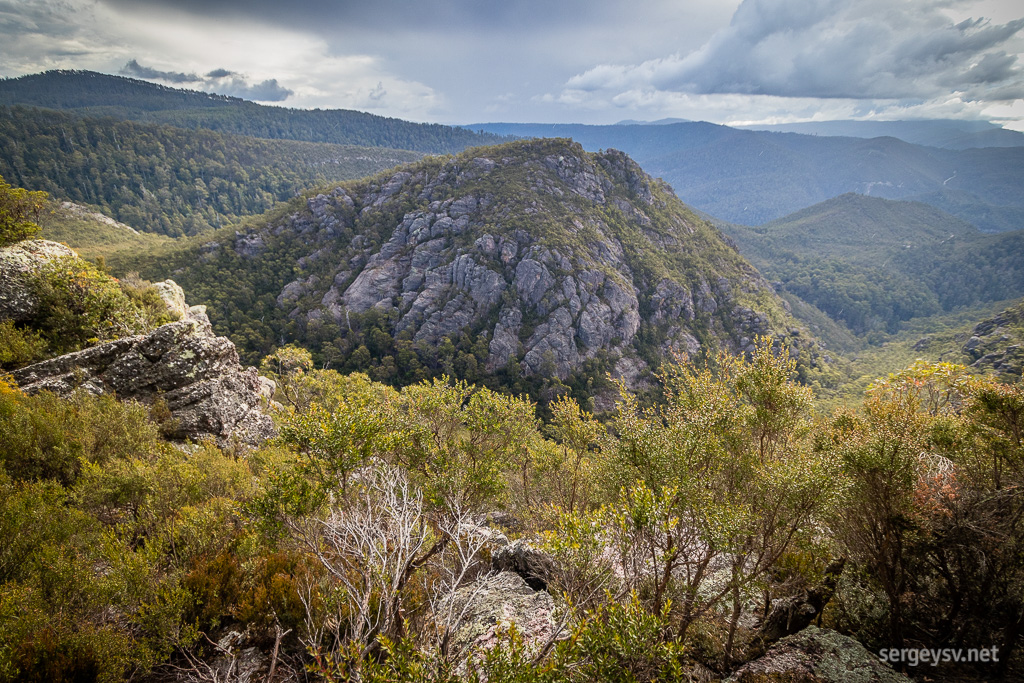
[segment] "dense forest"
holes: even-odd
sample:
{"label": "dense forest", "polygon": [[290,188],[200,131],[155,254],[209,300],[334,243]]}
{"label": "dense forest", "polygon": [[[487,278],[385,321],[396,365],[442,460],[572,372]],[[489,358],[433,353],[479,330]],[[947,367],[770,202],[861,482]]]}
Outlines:
{"label": "dense forest", "polygon": [[408,150],[439,154],[459,152],[467,147],[494,144],[503,140],[501,136],[436,124],[422,124],[350,110],[304,110],[261,105],[237,98],[166,87],[138,80],[86,71],[51,71],[40,74],[0,80],[0,104],[12,105],[19,104],[52,109],[76,110],[79,115],[115,117],[119,119],[166,124],[189,129],[206,129],[234,135]]}
{"label": "dense forest", "polygon": [[21,186],[49,192],[58,198],[96,206],[114,218],[139,230],[173,236],[199,233],[249,214],[261,213],[313,184],[361,177],[418,157],[414,152],[254,138],[109,119],[82,118],[63,113],[20,107],[0,107],[0,174]]}
{"label": "dense forest", "polygon": [[854,334],[877,339],[879,333],[895,333],[906,321],[985,302],[1004,300],[1024,295],[1024,230],[993,234],[980,233],[974,226],[930,206],[915,202],[894,201],[860,195],[845,194],[765,225],[754,227],[718,223],[768,279],[846,325]]}

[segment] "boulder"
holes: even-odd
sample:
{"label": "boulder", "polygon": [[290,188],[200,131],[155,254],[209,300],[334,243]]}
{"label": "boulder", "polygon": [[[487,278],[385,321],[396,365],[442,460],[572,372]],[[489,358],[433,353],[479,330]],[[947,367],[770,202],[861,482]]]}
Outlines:
{"label": "boulder", "polygon": [[11,246],[0,249],[0,321],[9,320],[20,322],[31,320],[35,315],[39,304],[30,285],[31,279],[46,263],[59,258],[78,258],[76,253],[65,245],[45,240],[26,240]]}
{"label": "boulder", "polygon": [[451,598],[452,603],[446,613],[454,616],[461,615],[459,623],[451,624],[454,630],[451,646],[454,651],[492,647],[498,643],[501,632],[514,625],[528,647],[541,647],[552,637],[557,627],[554,617],[555,606],[552,596],[545,591],[532,588],[516,573],[507,571],[486,576],[473,583],[459,589]]}
{"label": "boulder", "polygon": [[180,319],[186,316],[189,308],[186,302],[184,293],[181,287],[171,279],[160,282],[154,283],[154,287],[169,310],[175,318]]}
{"label": "boulder", "polygon": [[214,336],[203,307],[192,307],[182,320],[164,325],[147,334],[129,337],[61,356],[16,370],[12,377],[23,391],[30,394],[46,390],[63,396],[81,388],[94,394],[113,393],[121,400],[136,400],[147,405],[163,399],[170,411],[169,436],[174,439],[198,441],[212,436],[222,447],[237,442],[255,446],[275,434],[273,422],[262,410],[261,383],[255,368],[242,368],[234,344],[226,338]]}
{"label": "boulder", "polygon": [[857,641],[831,630],[810,626],[800,632],[782,639],[761,657],[745,664],[727,679],[727,683],[759,683],[763,681],[772,681],[780,683],[909,683],[909,678],[885,665],[877,655],[869,651]]}
{"label": "boulder", "polygon": [[532,588],[536,590],[544,590],[555,568],[554,559],[548,554],[534,547],[526,541],[519,539],[494,551],[492,555],[492,569],[501,572],[512,572],[518,575]]}

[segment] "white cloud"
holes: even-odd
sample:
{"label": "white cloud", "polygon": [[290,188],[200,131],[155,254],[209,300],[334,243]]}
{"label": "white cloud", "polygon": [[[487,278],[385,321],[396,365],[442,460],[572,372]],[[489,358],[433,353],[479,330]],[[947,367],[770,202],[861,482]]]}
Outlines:
{"label": "white cloud", "polygon": [[[1011,101],[1024,96],[1024,81],[1016,53],[1005,48],[1024,28],[1024,18],[997,23],[979,19],[954,21],[945,12],[951,3],[928,0],[743,0],[728,26],[715,33],[702,47],[685,55],[677,53],[632,64],[601,64],[569,78],[554,101],[576,104],[661,108],[664,114],[686,115],[664,110],[665,105],[694,107],[694,95],[743,95],[760,103],[765,112],[775,107],[771,97],[822,100],[874,101],[884,108],[906,109],[908,101],[916,101],[919,108],[938,108],[952,96],[960,113],[972,108],[971,102]],[[818,106],[835,109],[819,101]]]}
{"label": "white cloud", "polygon": [[174,11],[135,13],[88,0],[29,0],[23,3],[0,2],[0,69],[4,75],[18,75],[56,68],[91,69],[111,73],[119,72],[185,87],[263,101],[285,101],[289,106],[350,108],[425,121],[442,109],[445,101],[429,86],[397,76],[375,56],[355,54],[335,54],[325,41],[299,32],[253,22],[225,22],[195,21]]}

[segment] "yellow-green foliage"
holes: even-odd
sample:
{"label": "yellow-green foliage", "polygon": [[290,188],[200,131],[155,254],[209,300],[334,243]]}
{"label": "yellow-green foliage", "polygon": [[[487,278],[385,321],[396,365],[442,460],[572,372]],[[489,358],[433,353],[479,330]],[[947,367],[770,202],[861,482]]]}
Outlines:
{"label": "yellow-green foliage", "polygon": [[36,222],[45,205],[47,194],[43,192],[26,190],[22,188],[13,188],[0,175],[0,248],[34,236],[40,230]]}
{"label": "yellow-green foliage", "polygon": [[[285,350],[263,365],[278,381],[283,438],[256,451],[229,454],[207,442],[185,453],[163,442],[146,408],[82,394],[65,401],[46,394],[29,397],[0,382],[0,538],[0,680],[137,680],[169,660],[186,669],[215,654],[211,645],[228,630],[248,631],[267,652],[281,634],[280,659],[296,676],[306,666],[326,680],[398,681],[684,681],[698,661],[725,671],[745,660],[757,635],[746,620],[754,606],[816,591],[835,556],[848,560],[824,619],[875,647],[898,646],[907,635],[931,647],[960,632],[967,642],[1001,643],[1019,613],[1019,586],[1023,584],[1024,389],[970,377],[960,366],[920,363],[875,383],[861,408],[814,419],[808,390],[793,381],[794,364],[762,338],[750,358],[720,358],[713,369],[681,363],[662,373],[663,402],[645,408],[623,387],[617,417],[602,427],[570,399],[556,400],[545,437],[529,402],[459,382],[429,381],[398,391],[358,376],[314,369],[300,349]],[[480,544],[479,513],[505,509],[523,523],[518,529],[555,559],[546,580],[569,635],[542,652],[514,630],[501,632],[490,652],[461,652],[451,644],[456,627],[440,618],[453,591],[471,585],[489,566],[490,550]]]}
{"label": "yellow-green foliage", "polygon": [[143,332],[170,320],[170,315],[157,293],[136,277],[128,280],[123,286],[118,281],[82,259],[68,257],[49,261],[34,278],[33,284],[40,303],[40,309],[34,326],[42,333],[55,353],[67,353],[93,344]]}
{"label": "yellow-green foliage", "polygon": [[147,408],[135,403],[120,403],[109,396],[93,397],[80,392],[65,400],[47,392],[27,397],[12,388],[0,392],[0,464],[11,476],[21,480],[55,480],[66,486],[74,484],[80,474],[83,462],[106,466],[113,460],[128,454],[143,454],[157,447],[156,427],[149,422]]}
{"label": "yellow-green foliage", "polygon": [[0,368],[15,368],[41,360],[46,356],[47,343],[40,333],[34,330],[26,328],[19,328],[12,320],[0,321]]}

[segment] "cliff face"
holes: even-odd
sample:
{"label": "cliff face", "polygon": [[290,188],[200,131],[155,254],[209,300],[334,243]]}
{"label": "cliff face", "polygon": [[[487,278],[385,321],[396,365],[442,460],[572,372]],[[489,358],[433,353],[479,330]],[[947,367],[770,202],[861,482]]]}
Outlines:
{"label": "cliff face", "polygon": [[255,369],[241,367],[234,345],[227,339],[213,334],[203,307],[192,307],[182,320],[164,325],[147,334],[129,337],[60,356],[16,370],[11,375],[25,393],[48,391],[65,396],[76,390],[84,390],[94,394],[113,393],[119,400],[135,400],[147,405],[163,399],[171,415],[167,434],[171,439],[196,441],[211,437],[224,447],[235,441],[254,446],[275,435],[274,423],[261,409],[262,381]]}
{"label": "cliff face", "polygon": [[[153,286],[174,321],[154,328],[141,326],[145,333],[130,335],[13,370],[12,378],[25,393],[48,391],[64,396],[80,389],[94,394],[111,393],[121,400],[135,400],[148,405],[163,400],[171,416],[163,431],[172,439],[198,441],[212,436],[222,447],[237,442],[255,446],[276,433],[271,418],[262,411],[263,395],[271,392],[253,368],[242,368],[233,342],[214,335],[204,307],[188,307],[182,289],[170,279]],[[67,246],[43,240],[28,240],[0,250],[0,322],[11,321],[31,330],[46,322],[33,282],[51,263],[60,262],[77,271],[88,266]],[[104,275],[91,284],[98,286],[115,281]]]}
{"label": "cliff face", "polygon": [[1020,381],[1024,360],[1024,301],[1005,310],[993,317],[978,323],[973,329],[969,338],[962,348],[962,353],[969,358],[970,367],[980,370],[996,374],[1001,381],[1012,382]]}
{"label": "cliff face", "polygon": [[630,383],[641,382],[643,373],[670,354],[750,350],[755,335],[775,333],[788,345],[800,334],[781,302],[755,270],[713,228],[680,203],[667,186],[652,179],[620,151],[589,154],[567,140],[539,140],[472,150],[457,157],[431,158],[364,182],[351,183],[308,198],[299,210],[234,236],[231,245],[219,240],[200,248],[199,259],[255,269],[287,252],[294,255],[294,277],[269,293],[299,339],[316,333],[321,339],[326,325],[343,338],[352,327],[352,315],[375,311],[388,319],[393,336],[411,339],[416,348],[434,347],[465,331],[487,344],[484,364],[490,373],[517,364],[524,374],[569,377],[590,359],[600,358]]}

